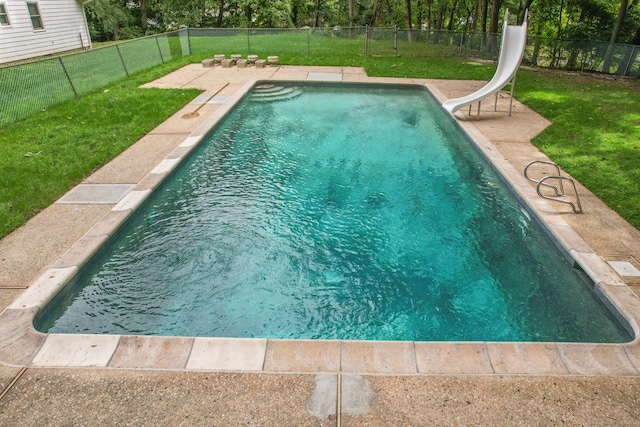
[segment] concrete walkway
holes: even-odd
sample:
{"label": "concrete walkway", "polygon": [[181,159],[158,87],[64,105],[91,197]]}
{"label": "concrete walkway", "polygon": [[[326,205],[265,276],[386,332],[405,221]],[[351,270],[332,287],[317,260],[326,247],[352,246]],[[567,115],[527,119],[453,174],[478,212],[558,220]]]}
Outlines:
{"label": "concrete walkway", "polygon": [[[187,372],[173,368],[171,363],[182,356],[175,354],[154,364],[154,369],[72,368],[41,368],[29,362],[0,367],[0,425],[415,425],[640,425],[640,381],[635,350],[625,350],[631,368],[619,371],[616,360],[602,360],[601,375],[396,375],[323,372],[316,369],[271,373],[222,372],[218,371]],[[483,83],[367,78],[362,69],[337,67],[268,67],[264,69],[208,68],[192,64],[149,85],[157,87],[194,87],[204,89],[203,94],[95,174],[0,243],[0,307],[7,307],[52,265],[69,256],[69,249],[99,222],[114,215],[112,209],[135,184],[153,186],[151,171],[158,169],[198,126],[213,114],[248,81],[260,79],[304,80],[309,78],[348,81],[377,81],[427,84],[443,99],[470,93]],[[572,215],[564,205],[553,206],[589,246],[604,260],[624,262],[640,270],[640,232],[624,221],[585,189],[580,187],[585,215]],[[546,158],[529,141],[551,123],[515,101],[513,118],[506,115],[506,99],[500,99],[498,113],[493,112],[492,101],[485,104],[480,120],[471,122],[472,130],[489,140],[519,172],[529,160]],[[620,277],[636,295],[640,294],[640,278],[632,275]],[[8,341],[1,342],[0,354],[12,353],[12,361],[20,358]],[[120,353],[120,366],[142,366]],[[507,372],[494,359],[489,359],[491,372]],[[96,202],[94,185],[101,185],[106,193]],[[470,372],[462,364],[457,372]],[[149,353],[144,356],[153,359],[158,354]],[[571,358],[562,361],[567,368]],[[455,353],[450,362],[456,366]]]}

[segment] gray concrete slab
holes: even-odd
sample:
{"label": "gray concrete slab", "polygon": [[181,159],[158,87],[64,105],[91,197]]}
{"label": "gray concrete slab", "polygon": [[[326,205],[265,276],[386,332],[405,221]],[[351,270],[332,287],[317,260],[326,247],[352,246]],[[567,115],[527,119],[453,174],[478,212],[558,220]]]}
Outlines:
{"label": "gray concrete slab", "polygon": [[59,199],[56,203],[63,204],[116,204],[130,191],[135,187],[135,184],[79,184]]}
{"label": "gray concrete slab", "polygon": [[640,418],[640,378],[568,377],[563,378],[553,377],[441,377],[437,376],[413,377],[368,376],[363,378],[369,382],[374,394],[373,403],[369,411],[361,415],[342,414],[342,426],[459,426],[470,425],[495,426],[620,425],[637,425]]}
{"label": "gray concrete slab", "polygon": [[[264,426],[334,426],[335,419],[315,417],[308,410],[309,399],[315,387],[315,377],[311,375],[280,375],[224,373],[186,373],[153,371],[28,369],[0,402],[0,424],[16,426],[43,426],[47,425],[90,426],[226,426],[241,425]],[[0,382],[4,372],[0,368]]]}

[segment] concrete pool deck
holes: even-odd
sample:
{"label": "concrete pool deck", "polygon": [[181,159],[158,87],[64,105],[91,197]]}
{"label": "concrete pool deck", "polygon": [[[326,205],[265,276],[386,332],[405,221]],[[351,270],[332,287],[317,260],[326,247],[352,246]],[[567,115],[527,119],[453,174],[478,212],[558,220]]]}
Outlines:
{"label": "concrete pool deck", "polygon": [[[34,312],[49,298],[49,293],[70,275],[130,211],[197,142],[198,126],[206,127],[224,114],[226,105],[239,97],[252,80],[337,80],[359,82],[414,83],[428,86],[440,100],[473,92],[482,82],[370,78],[359,68],[331,67],[204,68],[198,64],[185,67],[148,85],[158,87],[197,87],[205,92],[118,157],[0,243],[0,305],[8,308],[0,319],[0,374],[0,382],[8,388],[0,400],[0,415],[29,424],[42,420],[76,423],[103,424],[222,424],[235,423],[288,425],[293,424],[341,425],[453,424],[582,423],[636,423],[640,414],[640,350],[636,342],[626,345],[494,343],[392,343],[331,341],[230,340],[226,339],[49,335],[39,334],[28,327]],[[634,276],[640,257],[640,234],[584,188],[579,186],[585,214],[575,216],[564,204],[541,205],[557,227],[575,229],[560,237],[584,259],[596,254],[606,261],[622,263],[622,277],[601,264],[597,273],[611,283],[612,299],[622,300],[632,319],[640,318],[640,277]],[[459,114],[461,125],[480,143],[480,149],[520,174],[530,160],[546,158],[529,141],[551,123],[516,101],[512,118],[507,116],[508,98],[500,98],[498,112],[493,112],[493,102],[484,103],[480,121],[466,120]],[[182,118],[198,108],[197,118]]]}

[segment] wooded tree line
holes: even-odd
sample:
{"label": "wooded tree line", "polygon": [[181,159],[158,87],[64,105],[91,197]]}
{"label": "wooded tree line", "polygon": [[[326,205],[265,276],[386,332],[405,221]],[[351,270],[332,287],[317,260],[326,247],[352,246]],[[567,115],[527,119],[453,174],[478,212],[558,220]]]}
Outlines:
{"label": "wooded tree line", "polygon": [[491,33],[500,32],[505,7],[521,22],[525,9],[529,9],[529,36],[565,39],[587,39],[640,45],[640,0],[231,0],[92,0],[84,5],[93,41],[126,39],[176,29],[180,26],[196,27],[285,28],[351,26],[396,26],[407,29],[442,30]]}

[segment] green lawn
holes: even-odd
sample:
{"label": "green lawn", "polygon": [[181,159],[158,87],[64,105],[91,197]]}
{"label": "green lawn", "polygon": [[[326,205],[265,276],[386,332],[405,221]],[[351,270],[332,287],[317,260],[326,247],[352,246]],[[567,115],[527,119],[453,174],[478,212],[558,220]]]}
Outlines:
{"label": "green lawn", "polygon": [[616,81],[588,76],[582,77],[568,74],[554,73],[550,76],[543,72],[523,71],[518,75],[517,98],[554,123],[532,142],[552,159],[637,228],[640,228],[640,88],[637,81]]}
{"label": "green lawn", "polygon": [[38,212],[50,204],[96,169],[116,156],[199,94],[199,90],[178,90],[138,89],[141,83],[161,76],[180,63],[159,67],[135,78],[107,88],[76,100],[67,101],[42,111],[15,124],[3,127],[0,133],[0,238],[21,225]]}
{"label": "green lawn", "polygon": [[[78,99],[70,100],[49,108],[15,124],[5,126],[0,134],[0,237],[9,233],[102,165],[117,155],[188,102],[199,93],[195,90],[158,90],[137,88],[141,83],[152,80],[191,61],[197,62],[218,52],[232,53],[219,43],[215,46],[200,46],[197,41],[192,41],[195,53],[192,57],[179,59],[140,74]],[[636,227],[640,227],[640,90],[637,83],[540,70],[520,70],[515,96],[554,123],[533,141],[537,146]],[[325,65],[364,66],[370,76],[466,79],[490,79],[496,66],[459,57],[445,56],[446,49],[434,48],[420,52],[425,56],[375,57],[361,55],[362,46],[356,39],[350,44],[342,44],[339,53],[329,51],[306,55],[306,34],[302,47],[290,46],[281,53],[271,45],[269,53],[278,53],[281,63],[296,65]],[[263,48],[256,39],[251,53]],[[236,41],[229,48],[236,47],[243,35],[235,35]],[[399,44],[400,53],[407,46]]]}

